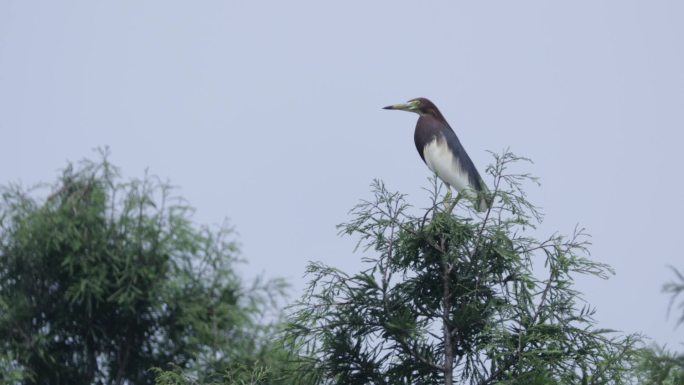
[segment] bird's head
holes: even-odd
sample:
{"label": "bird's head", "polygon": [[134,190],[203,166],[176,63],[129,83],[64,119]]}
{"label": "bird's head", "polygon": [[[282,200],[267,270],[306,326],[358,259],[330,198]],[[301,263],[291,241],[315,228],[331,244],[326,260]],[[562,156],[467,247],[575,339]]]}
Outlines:
{"label": "bird's head", "polygon": [[407,102],[403,104],[397,104],[384,107],[383,109],[392,110],[399,110],[412,112],[416,113],[420,115],[432,115],[436,117],[441,117],[442,115],[434,104],[430,100],[421,97],[419,98],[412,99]]}

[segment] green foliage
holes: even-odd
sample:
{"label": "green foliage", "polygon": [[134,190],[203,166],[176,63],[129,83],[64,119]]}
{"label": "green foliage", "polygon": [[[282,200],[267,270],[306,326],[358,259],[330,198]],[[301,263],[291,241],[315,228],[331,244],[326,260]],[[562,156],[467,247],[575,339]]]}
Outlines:
{"label": "green foliage", "polygon": [[[676,276],[676,280],[666,283],[663,287],[663,291],[668,294],[670,294],[671,298],[669,306],[668,311],[671,311],[677,300],[680,294],[684,293],[684,275],[679,271],[673,267],[670,268]],[[677,321],[678,325],[684,323],[684,300],[677,303],[677,308],[680,313],[679,317]]]}
{"label": "green foliage", "polygon": [[273,385],[280,384],[287,385],[292,384],[289,379],[288,355],[278,348],[264,349],[258,359],[225,363],[221,366],[217,366],[204,372],[201,377],[190,376],[182,367],[177,367],[167,370],[154,369],[156,376],[155,384],[160,385],[260,385],[269,384]]}
{"label": "green foliage", "polygon": [[341,233],[358,237],[367,268],[359,273],[350,274],[320,263],[309,264],[308,274],[311,279],[308,291],[294,307],[286,335],[290,348],[299,352],[306,369],[298,383],[337,384],[555,384],[621,384],[633,358],[636,336],[617,336],[609,330],[598,329],[592,317],[594,310],[582,301],[578,292],[572,288],[575,277],[582,274],[605,278],[611,271],[608,266],[587,259],[587,237],[580,228],[568,237],[555,234],[539,242],[528,234],[542,217],[522,190],[523,183],[532,179],[528,175],[512,173],[510,167],[521,159],[507,152],[495,158],[495,164],[487,170],[493,177],[493,207],[481,216],[459,201],[455,216],[442,209],[437,181],[433,179],[430,208],[418,210],[409,205],[404,195],[390,191],[378,180],[373,185],[374,198],[357,205],[351,212],[353,220],[340,226]]}
{"label": "green foliage", "polygon": [[[639,364],[636,369],[635,374],[638,383],[644,385],[677,385],[684,384],[684,354],[669,351],[663,347],[656,346],[642,349],[639,358]],[[681,293],[684,292],[684,276],[676,269],[671,267],[676,279],[667,283],[663,287],[663,291],[671,296],[669,310],[671,311]],[[678,317],[677,323],[678,327],[684,320],[684,302],[680,302],[676,307],[681,313]]]}
{"label": "green foliage", "polygon": [[94,384],[153,383],[152,367],[164,368],[171,362],[197,378],[210,368],[230,362],[243,362],[261,354],[272,329],[259,326],[257,321],[283,291],[283,283],[277,280],[244,284],[234,272],[238,251],[229,226],[214,230],[194,225],[189,218],[193,210],[179,198],[173,198],[171,186],[151,176],[123,182],[104,154],[100,162],[85,161],[76,166],[68,165],[48,199],[38,199],[35,193],[16,186],[3,186],[0,207],[0,352],[0,382],[36,384]]}
{"label": "green foliage", "polygon": [[283,345],[274,334],[262,347],[259,353],[243,359],[219,362],[199,373],[192,374],[183,368],[177,366],[168,370],[154,369],[156,385],[290,385],[294,383],[292,373],[302,367],[293,359],[292,354],[283,349]]}
{"label": "green foliage", "polygon": [[679,354],[668,351],[663,348],[654,347],[650,348],[645,348],[640,351],[639,363],[635,371],[637,383],[641,385],[679,385],[684,384],[684,355]]}

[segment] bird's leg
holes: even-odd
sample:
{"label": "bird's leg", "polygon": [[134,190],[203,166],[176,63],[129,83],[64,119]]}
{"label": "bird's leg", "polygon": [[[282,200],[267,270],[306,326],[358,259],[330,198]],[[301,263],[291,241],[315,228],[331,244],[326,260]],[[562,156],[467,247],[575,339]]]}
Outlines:
{"label": "bird's leg", "polygon": [[457,204],[461,197],[461,194],[457,194],[457,196],[449,203],[445,209],[445,212],[450,213],[452,213],[453,210]]}
{"label": "bird's leg", "polygon": [[447,191],[444,197],[443,203],[446,205],[448,204],[451,199],[452,196],[451,189],[448,185],[447,187]]}
{"label": "bird's leg", "polygon": [[456,198],[452,200],[452,194],[450,186],[447,186],[447,192],[445,195],[443,203],[444,203],[445,208],[444,212],[451,213],[459,199],[460,195],[459,193]]}

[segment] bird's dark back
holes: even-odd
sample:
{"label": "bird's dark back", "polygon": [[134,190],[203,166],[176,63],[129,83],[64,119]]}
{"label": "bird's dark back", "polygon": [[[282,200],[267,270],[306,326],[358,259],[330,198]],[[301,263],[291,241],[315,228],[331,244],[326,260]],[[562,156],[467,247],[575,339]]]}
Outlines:
{"label": "bird's dark back", "polygon": [[486,187],[475,166],[455,133],[437,109],[438,116],[433,114],[423,114],[419,117],[414,134],[414,141],[421,158],[425,161],[423,150],[425,145],[436,139],[443,138],[452,152],[458,156],[462,168],[468,172],[470,185],[477,191],[486,191]]}

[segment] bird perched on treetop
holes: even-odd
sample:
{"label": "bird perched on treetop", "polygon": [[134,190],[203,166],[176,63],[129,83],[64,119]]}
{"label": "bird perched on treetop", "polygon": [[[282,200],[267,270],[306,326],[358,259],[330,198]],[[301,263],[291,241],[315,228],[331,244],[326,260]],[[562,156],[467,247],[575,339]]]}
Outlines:
{"label": "bird perched on treetop", "polygon": [[457,136],[436,106],[429,100],[425,98],[415,98],[406,103],[387,106],[383,109],[410,111],[419,115],[414,134],[415,145],[421,157],[428,167],[446,184],[448,189],[447,198],[451,196],[449,186],[452,186],[462,195],[474,202],[475,209],[479,211],[487,211],[489,204],[486,194],[488,190],[486,185],[480,176],[472,161],[461,144]]}

